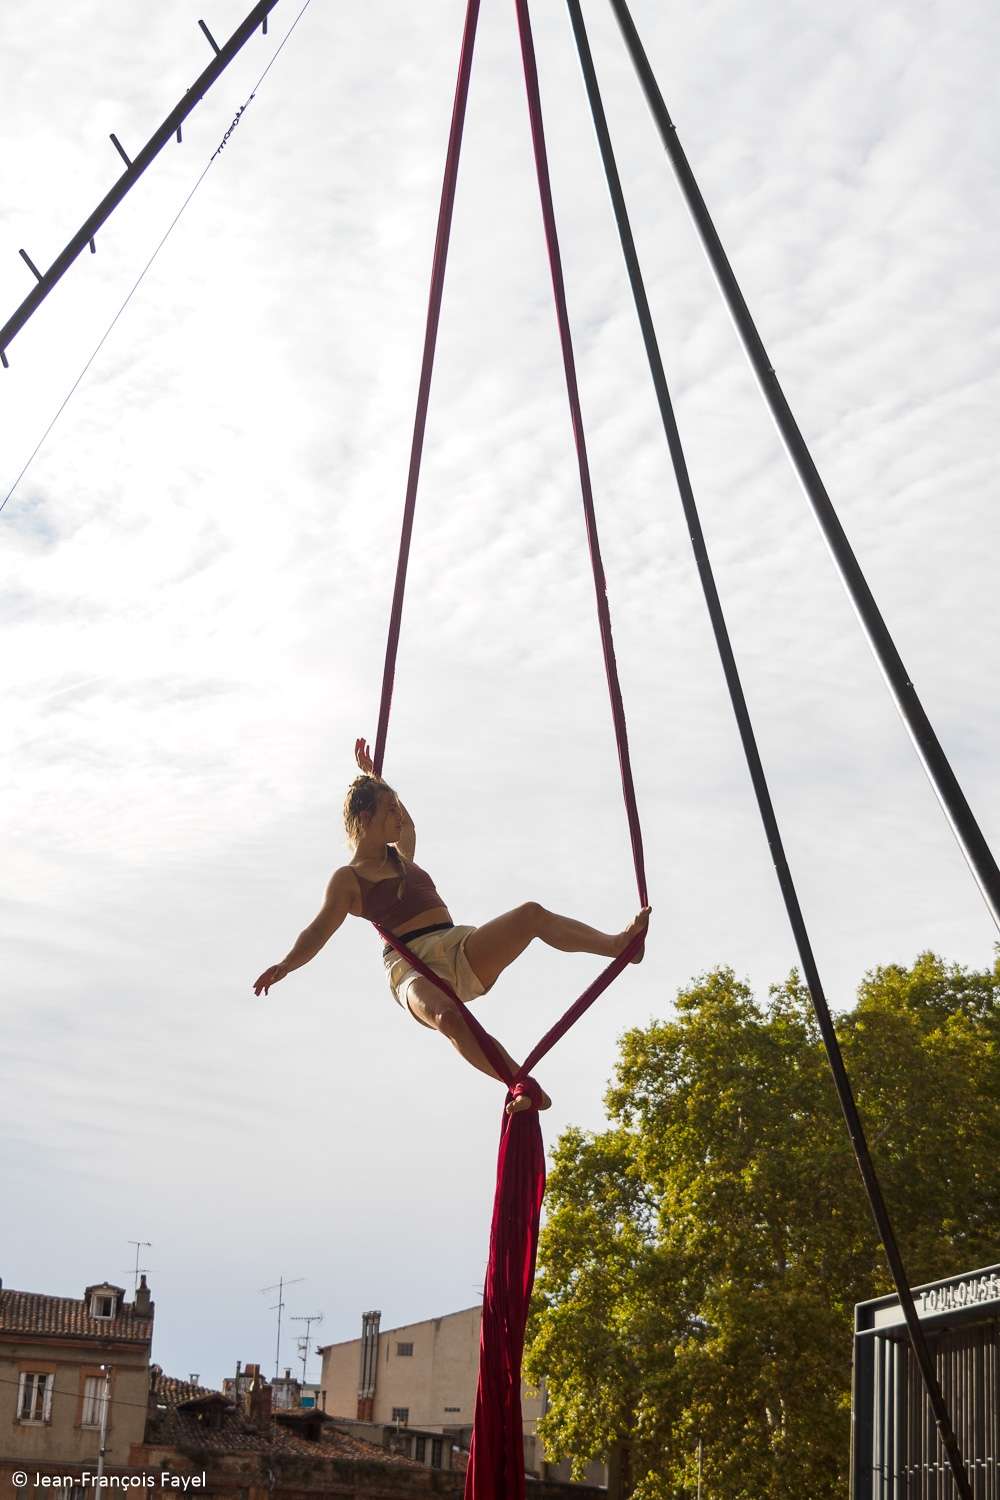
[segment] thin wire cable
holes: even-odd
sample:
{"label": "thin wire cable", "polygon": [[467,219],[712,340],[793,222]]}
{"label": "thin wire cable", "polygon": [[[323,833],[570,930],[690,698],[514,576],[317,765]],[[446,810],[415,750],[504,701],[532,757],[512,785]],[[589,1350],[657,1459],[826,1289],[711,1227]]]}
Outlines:
{"label": "thin wire cable", "polygon": [[63,412],[149,271],[176,225],[200,187],[238,121],[265,79],[310,5],[312,0],[305,0],[304,4],[251,91],[245,104],[241,107],[223,139],[208,161],[106,330],[43,433],[0,505],[0,514],[19,486]]}
{"label": "thin wire cable", "polygon": [[[131,1401],[112,1396],[110,1400],[110,1408],[128,1407],[148,1410],[149,1405],[148,1401],[140,1402]],[[52,1386],[47,1394],[53,1399],[57,1397],[76,1400],[80,1400],[80,1390],[66,1390]],[[4,1385],[21,1388],[21,1380],[8,1377],[0,1377],[0,1385]],[[199,1387],[199,1395],[214,1395],[222,1393],[210,1388]],[[109,1357],[105,1362],[114,1366],[114,1360]],[[197,1397],[190,1397],[184,1399],[197,1399]],[[43,1371],[30,1373],[48,1373]]]}

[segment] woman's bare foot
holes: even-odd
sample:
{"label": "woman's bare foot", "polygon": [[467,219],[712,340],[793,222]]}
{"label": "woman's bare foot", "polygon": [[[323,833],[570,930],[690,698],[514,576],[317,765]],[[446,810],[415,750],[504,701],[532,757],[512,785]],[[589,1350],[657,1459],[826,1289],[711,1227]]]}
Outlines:
{"label": "woman's bare foot", "polygon": [[[506,1107],[506,1113],[510,1115],[524,1111],[532,1107],[532,1101],[529,1095],[523,1094],[514,1098]],[[541,1097],[538,1104],[538,1110],[545,1110],[551,1107],[551,1098],[541,1089]]]}
{"label": "woman's bare foot", "polygon": [[[628,928],[619,935],[616,946],[616,956],[622,952],[640,932],[644,932],[648,927],[652,907],[646,905],[638,914]],[[641,962],[644,956],[644,945],[637,952],[631,960],[632,964]]]}

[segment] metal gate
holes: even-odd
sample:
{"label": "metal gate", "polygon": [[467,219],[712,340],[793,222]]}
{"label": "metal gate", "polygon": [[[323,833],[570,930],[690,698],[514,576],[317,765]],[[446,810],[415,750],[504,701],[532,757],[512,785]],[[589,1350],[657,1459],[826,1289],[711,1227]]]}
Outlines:
{"label": "metal gate", "polygon": [[[955,1487],[895,1296],[857,1306],[852,1409],[852,1500],[954,1500]],[[935,1363],[936,1371],[971,1482],[975,1500],[1000,1500],[1000,1267],[993,1267],[914,1290],[914,1297]]]}

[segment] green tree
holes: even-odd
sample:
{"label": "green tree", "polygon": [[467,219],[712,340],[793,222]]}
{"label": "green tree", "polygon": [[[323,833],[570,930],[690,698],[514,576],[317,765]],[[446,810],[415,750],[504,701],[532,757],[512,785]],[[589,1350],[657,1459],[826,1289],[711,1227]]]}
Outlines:
{"label": "green tree", "polygon": [[[709,974],[678,996],[675,1018],[626,1033],[606,1100],[611,1127],[598,1134],[567,1130],[553,1154],[525,1372],[547,1380],[549,1403],[542,1434],[553,1456],[624,1457],[625,1491],[640,1500],[678,1500],[695,1494],[697,1439],[703,1439],[703,1500],[840,1500],[847,1483],[853,1303],[893,1290],[842,1118],[808,993],[794,974],[762,1004],[725,968]],[[909,969],[894,964],[866,976],[854,1010],[836,1018],[837,1032],[912,1285],[1000,1257],[1000,970],[971,972],[926,953]]]}

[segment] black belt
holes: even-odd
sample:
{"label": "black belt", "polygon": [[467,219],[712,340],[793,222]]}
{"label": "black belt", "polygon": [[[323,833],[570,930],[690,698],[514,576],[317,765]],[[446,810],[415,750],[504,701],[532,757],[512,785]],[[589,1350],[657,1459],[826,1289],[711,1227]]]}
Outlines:
{"label": "black belt", "polygon": [[[399,941],[405,944],[412,940],[437,931],[449,930],[456,925],[451,922],[442,922],[399,935]],[[383,949],[383,958],[395,951],[392,945],[387,943]]]}

